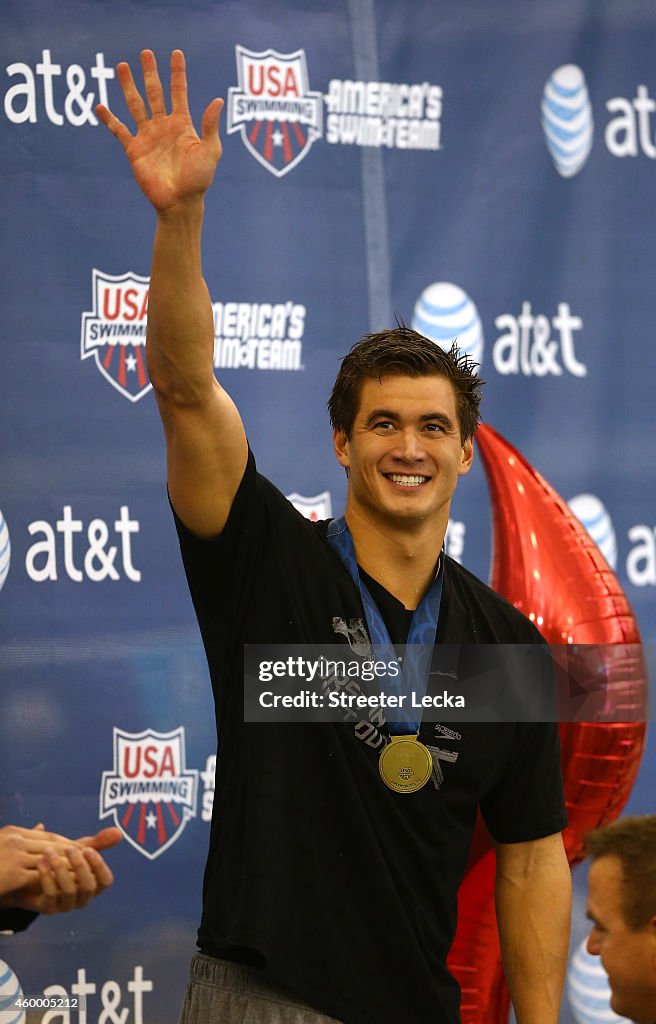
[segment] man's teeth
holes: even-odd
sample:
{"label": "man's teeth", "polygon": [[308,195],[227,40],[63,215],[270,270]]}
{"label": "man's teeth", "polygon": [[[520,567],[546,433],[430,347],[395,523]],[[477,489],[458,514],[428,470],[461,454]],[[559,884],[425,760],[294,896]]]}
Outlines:
{"label": "man's teeth", "polygon": [[428,478],[428,477],[421,475],[414,475],[414,476],[395,474],[391,474],[390,477],[393,482],[400,485],[409,487],[414,486],[418,486],[425,482]]}

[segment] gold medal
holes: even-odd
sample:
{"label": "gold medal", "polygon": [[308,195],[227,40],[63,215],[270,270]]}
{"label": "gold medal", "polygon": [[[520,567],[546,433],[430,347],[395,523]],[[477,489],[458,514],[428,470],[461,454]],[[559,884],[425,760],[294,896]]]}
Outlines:
{"label": "gold medal", "polygon": [[413,793],[422,788],[430,779],[432,772],[432,758],[430,750],[418,740],[417,735],[393,735],[389,744],[382,751],[379,757],[379,771],[382,779],[389,788],[398,793]]}

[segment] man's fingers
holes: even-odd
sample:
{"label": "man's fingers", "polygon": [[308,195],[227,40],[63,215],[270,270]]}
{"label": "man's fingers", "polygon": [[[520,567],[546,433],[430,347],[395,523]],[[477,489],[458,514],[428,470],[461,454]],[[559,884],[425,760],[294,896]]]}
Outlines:
{"label": "man's fingers", "polygon": [[138,127],[142,122],[148,119],[148,114],[146,106],[138,90],[134,81],[130,66],[125,62],[120,62],[117,66],[116,71],[118,80],[121,86],[125,98],[126,104],[134,120]]}
{"label": "man's fingers", "polygon": [[171,55],[170,71],[171,111],[188,114],[188,105],[187,84],[184,53],[180,50],[174,50]]}
{"label": "man's fingers", "polygon": [[[74,896],[77,889],[77,882],[75,872],[75,866],[68,851],[64,854],[60,853],[53,848],[49,848],[46,852],[46,857],[57,891],[68,896]],[[83,859],[80,851],[78,856]]]}
{"label": "man's fingers", "polygon": [[75,848],[69,848],[66,854],[60,854],[53,848],[49,848],[39,863],[39,873],[41,889],[40,910],[45,913],[67,912],[85,905],[95,893],[95,881],[80,850]]}
{"label": "man's fingers", "polygon": [[95,879],[96,889],[96,894],[98,894],[112,884],[114,880],[113,874],[109,867],[97,851],[91,848],[87,848],[82,852]]}
{"label": "man's fingers", "polygon": [[218,132],[220,117],[225,102],[220,98],[215,98],[208,106],[203,114],[201,131],[203,141],[209,143],[214,143],[218,141]]}
{"label": "man's fingers", "polygon": [[153,117],[162,116],[166,115],[166,108],[163,91],[157,68],[157,65],[154,53],[149,50],[143,50],[141,56],[141,60],[144,79],[145,90],[151,112]]}
{"label": "man's fingers", "polygon": [[62,870],[58,862],[63,861],[66,865],[66,875],[69,871],[68,862],[56,852],[53,848],[49,848],[39,861],[38,866],[40,892],[34,903],[34,908],[43,913],[49,914],[72,909],[74,902],[74,885],[71,893],[68,881],[65,882],[68,891],[62,892],[56,869]]}
{"label": "man's fingers", "polygon": [[43,854],[47,845],[58,847],[69,844],[70,840],[63,836],[55,833],[48,832],[43,829],[33,829],[26,834],[24,840],[24,847],[26,851],[31,854]]}
{"label": "man's fingers", "polygon": [[49,858],[45,854],[40,859],[38,863],[38,871],[41,889],[43,896],[50,900],[57,896],[57,885],[50,864]]}
{"label": "man's fingers", "polygon": [[80,907],[86,905],[92,897],[96,895],[99,890],[99,885],[94,871],[84,852],[79,848],[71,847],[67,853],[69,863],[74,872],[73,879],[75,886],[75,906]]}
{"label": "man's fingers", "polygon": [[115,827],[108,827],[91,836],[80,837],[76,842],[85,847],[89,847],[98,850],[104,850],[116,845],[123,839],[123,835],[119,829]]}
{"label": "man's fingers", "polygon": [[133,137],[125,125],[117,118],[112,113],[108,108],[101,104],[96,106],[95,111],[99,119],[119,141],[124,149],[126,149]]}

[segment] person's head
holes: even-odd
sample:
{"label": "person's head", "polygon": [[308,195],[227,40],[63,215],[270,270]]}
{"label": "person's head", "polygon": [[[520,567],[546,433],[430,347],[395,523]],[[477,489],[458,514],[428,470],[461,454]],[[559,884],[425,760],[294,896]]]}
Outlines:
{"label": "person's head", "polygon": [[412,378],[439,376],[449,381],[454,393],[459,428],[462,441],[472,440],[478,426],[481,391],[484,382],[476,373],[476,364],[458,349],[456,342],[447,350],[400,323],[396,328],[378,333],[368,334],[355,344],[343,359],[327,405],[333,430],[340,431],[350,438],[359,406],[363,383],[368,379],[381,381],[384,376],[404,376]]}
{"label": "person's head", "polygon": [[592,858],[588,886],[588,916],[593,924],[587,945],[589,953],[599,956],[608,975],[612,993],[611,1006],[616,1013],[640,1024],[656,1024],[656,814],[642,817],[625,818],[589,834],[585,841],[586,852]]}
{"label": "person's head", "polygon": [[478,423],[482,381],[475,373],[474,364],[454,346],[448,352],[414,331],[400,324],[396,329],[367,336],[357,343],[343,360],[328,405],[334,433],[336,457],[349,476],[347,507],[351,512],[367,510],[367,517],[393,519],[396,524],[422,526],[430,523],[437,537],[446,529],[450,503],[458,478],[469,471],[473,456],[473,438]]}

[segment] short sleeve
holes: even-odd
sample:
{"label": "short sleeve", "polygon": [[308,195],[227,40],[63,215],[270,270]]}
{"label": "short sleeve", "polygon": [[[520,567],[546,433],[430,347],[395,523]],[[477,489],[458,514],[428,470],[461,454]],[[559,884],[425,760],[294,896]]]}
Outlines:
{"label": "short sleeve", "polygon": [[257,497],[259,480],[253,454],[249,449],[247,464],[223,531],[215,537],[208,539],[199,539],[186,527],[172,508],[186,575],[192,599],[202,633],[212,632],[219,625],[228,625],[239,603],[240,592],[254,576],[251,567],[257,560],[264,538],[264,521]]}
{"label": "short sleeve", "polygon": [[539,839],[563,830],[567,825],[561,768],[560,745],[557,722],[543,723],[519,723],[515,725],[515,738],[511,755],[503,776],[480,801],[481,812],[492,836],[498,843],[517,843]]}

